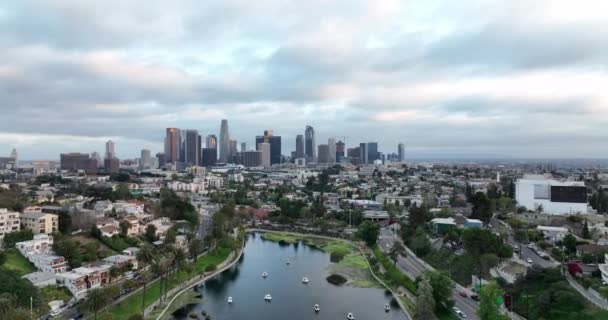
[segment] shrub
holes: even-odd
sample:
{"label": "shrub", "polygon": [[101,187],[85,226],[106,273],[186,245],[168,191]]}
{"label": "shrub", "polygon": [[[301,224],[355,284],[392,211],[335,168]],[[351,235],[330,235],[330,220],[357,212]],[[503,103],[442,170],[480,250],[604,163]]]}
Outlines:
{"label": "shrub", "polygon": [[216,270],[217,266],[215,264],[211,264],[207,266],[206,266],[204,271],[206,272],[210,272]]}
{"label": "shrub", "polygon": [[336,285],[342,285],[347,282],[347,279],[344,277],[340,275],[336,274],[333,274],[329,276],[325,279],[330,283]]}
{"label": "shrub", "polygon": [[336,251],[335,251],[330,254],[330,261],[334,263],[338,263],[344,258],[345,254],[344,252]]}

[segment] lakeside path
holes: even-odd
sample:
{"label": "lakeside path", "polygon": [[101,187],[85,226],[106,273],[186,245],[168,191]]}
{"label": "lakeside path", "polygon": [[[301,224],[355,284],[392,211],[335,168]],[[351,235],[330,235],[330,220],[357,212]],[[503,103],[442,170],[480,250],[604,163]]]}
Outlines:
{"label": "lakeside path", "polygon": [[[212,273],[206,276],[202,276],[196,277],[185,283],[181,285],[181,290],[174,294],[172,298],[161,312],[155,319],[158,320],[162,319],[162,318],[179,296],[198,285],[211,279],[228,269],[232,267],[235,263],[239,261],[243,253],[244,249],[244,240],[241,247],[238,251],[238,256],[233,259],[234,255],[233,251],[228,258]],[[151,306],[147,308],[147,314],[148,313],[154,310],[148,310],[148,308],[152,309]],[[155,306],[156,302],[152,305]]]}
{"label": "lakeside path", "polygon": [[387,285],[376,275],[372,269],[370,264],[362,248],[358,245],[351,241],[341,238],[332,237],[312,234],[283,231],[271,230],[256,228],[247,229],[248,233],[254,232],[273,233],[280,233],[292,235],[297,237],[306,238],[306,237],[323,239],[328,240],[345,242],[357,248],[359,252],[365,260],[369,271],[375,280],[383,286],[387,290],[391,293],[394,299],[396,300],[407,319],[414,319],[411,315],[401,299],[402,298]]}

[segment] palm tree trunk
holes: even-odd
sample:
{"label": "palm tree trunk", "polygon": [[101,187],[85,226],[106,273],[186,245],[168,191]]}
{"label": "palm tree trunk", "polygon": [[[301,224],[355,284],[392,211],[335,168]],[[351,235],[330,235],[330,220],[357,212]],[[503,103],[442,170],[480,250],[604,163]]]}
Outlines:
{"label": "palm tree trunk", "polygon": [[146,285],[146,281],[144,281],[143,288],[143,292],[141,306],[141,312],[142,318],[143,318],[145,310],[145,303]]}

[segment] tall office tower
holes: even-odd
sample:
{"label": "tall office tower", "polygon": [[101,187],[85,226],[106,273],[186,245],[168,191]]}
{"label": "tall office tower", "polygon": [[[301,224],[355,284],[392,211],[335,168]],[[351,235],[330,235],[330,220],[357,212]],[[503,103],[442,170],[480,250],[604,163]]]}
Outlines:
{"label": "tall office tower", "polygon": [[115,145],[113,141],[111,140],[110,140],[106,142],[106,148],[105,159],[112,159],[116,157],[115,152]]}
{"label": "tall office tower", "polygon": [[242,142],[241,145],[241,150],[239,151],[243,152],[247,151],[247,146],[245,142]]}
{"label": "tall office tower", "polygon": [[92,152],[90,157],[96,160],[98,169],[99,168],[103,168],[103,161],[99,153],[97,152]]}
{"label": "tall office tower", "polygon": [[359,145],[360,151],[360,164],[367,164],[368,162],[368,152],[367,143],[360,143],[360,147]]}
{"label": "tall office tower", "polygon": [[206,167],[213,166],[217,163],[217,148],[203,148],[201,152],[201,165]]}
{"label": "tall office tower", "polygon": [[270,167],[271,165],[271,147],[270,143],[264,142],[257,144],[257,150],[261,152],[261,165],[265,167]]}
{"label": "tall office tower", "polygon": [[235,140],[230,140],[229,159],[232,160],[232,159],[237,153],[238,152],[237,147],[237,141]]}
{"label": "tall office tower", "polygon": [[106,158],[104,161],[104,166],[106,173],[111,173],[109,174],[118,173],[119,171],[120,165],[120,161],[116,158]]}
{"label": "tall office tower", "polygon": [[322,144],[318,145],[318,163],[321,164],[325,163],[329,163],[330,159],[329,150],[329,146],[326,144]]}
{"label": "tall office tower", "polygon": [[190,166],[198,165],[200,160],[200,152],[201,152],[199,135],[197,130],[183,130],[183,143],[182,158],[180,162],[183,162]]}
{"label": "tall office tower", "polygon": [[151,154],[150,150],[146,149],[142,149],[141,151],[140,162],[140,169],[150,169],[152,163]]}
{"label": "tall office tower", "polygon": [[344,157],[345,155],[345,143],[341,141],[338,141],[336,144],[336,162],[340,163]]}
{"label": "tall office tower", "polygon": [[14,160],[14,167],[17,168],[19,164],[18,154],[16,149],[14,147],[11,152],[10,157],[11,158]]}
{"label": "tall office tower", "polygon": [[244,151],[246,152],[242,152],[242,164],[247,167],[257,167],[261,165],[262,163],[262,151]]}
{"label": "tall office tower", "polygon": [[227,120],[223,119],[221,122],[220,134],[219,149],[220,158],[219,161],[223,163],[227,163],[229,159],[230,151],[230,140],[228,124]]}
{"label": "tall office tower", "polygon": [[378,147],[378,143],[376,142],[371,142],[367,143],[367,149],[368,155],[367,162],[369,163],[373,163],[374,161],[379,159]]}
{"label": "tall office tower", "polygon": [[180,130],[176,128],[166,128],[166,132],[164,152],[165,156],[165,163],[168,164],[174,163],[179,161],[181,140],[180,135]]}
{"label": "tall office tower", "polygon": [[316,151],[317,153],[315,134],[314,128],[311,126],[306,126],[305,135],[305,155],[308,161],[314,161],[314,160],[317,156]]}
{"label": "tall office tower", "polygon": [[328,141],[328,163],[332,163],[330,164],[336,163],[336,142],[334,138],[329,138]]}
{"label": "tall office tower", "polygon": [[400,142],[398,145],[398,160],[399,162],[403,162],[405,159],[405,149],[404,144]]}
{"label": "tall office tower", "polygon": [[296,145],[295,158],[305,158],[304,136],[300,134],[296,136]]}
{"label": "tall office tower", "polygon": [[212,134],[206,137],[206,148],[213,149],[217,149],[218,145],[218,140],[216,135]]}
{"label": "tall office tower", "polygon": [[277,136],[273,135],[273,130],[265,130],[263,136],[256,136],[256,145],[263,143],[269,143],[271,147],[271,164],[280,164],[282,156],[281,153],[281,136]]}
{"label": "tall office tower", "polygon": [[165,153],[158,153],[156,154],[157,162],[157,168],[164,168],[166,163]]}
{"label": "tall office tower", "polygon": [[354,147],[356,148],[351,148],[347,149],[347,155],[350,159],[350,162],[354,165],[358,165],[361,163],[360,158],[361,154],[360,147]]}

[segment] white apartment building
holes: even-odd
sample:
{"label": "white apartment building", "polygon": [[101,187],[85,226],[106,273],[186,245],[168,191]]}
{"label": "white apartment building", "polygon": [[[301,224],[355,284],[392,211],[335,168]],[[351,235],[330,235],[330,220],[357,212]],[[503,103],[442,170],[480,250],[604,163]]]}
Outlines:
{"label": "white apartment building", "polygon": [[516,194],[515,196],[518,206],[523,206],[530,210],[537,210],[542,209],[542,212],[555,215],[560,215],[587,214],[588,210],[587,191],[584,182],[574,181],[560,181],[537,175],[525,175],[523,179],[518,179],[515,185],[516,189]]}
{"label": "white apartment building", "polygon": [[52,254],[53,237],[49,235],[43,234],[35,234],[33,240],[30,240],[16,243],[16,248],[27,258],[36,254]]}
{"label": "white apartment building", "polygon": [[20,230],[20,213],[18,212],[9,211],[5,208],[0,208],[0,244],[1,244],[5,234]]}
{"label": "white apartment building", "polygon": [[51,254],[35,254],[28,257],[29,261],[30,261],[41,271],[47,273],[52,273],[54,274],[66,272],[69,268],[68,263],[64,257]]}

